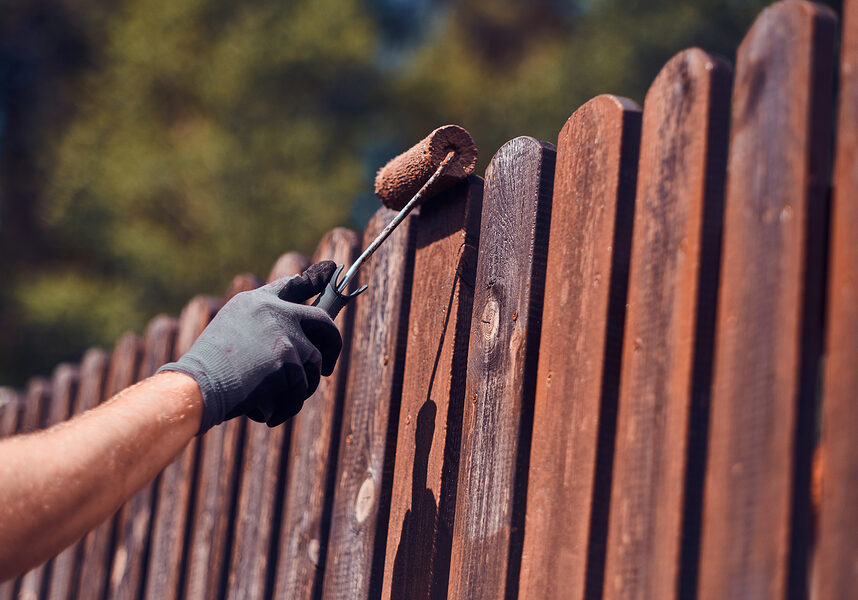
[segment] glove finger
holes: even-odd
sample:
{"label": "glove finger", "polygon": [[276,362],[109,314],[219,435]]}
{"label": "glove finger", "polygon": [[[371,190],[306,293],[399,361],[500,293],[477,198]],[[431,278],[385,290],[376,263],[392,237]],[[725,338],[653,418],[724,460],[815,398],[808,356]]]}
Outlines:
{"label": "glove finger", "polygon": [[300,321],[302,329],[307,338],[321,354],[321,371],[323,376],[329,376],[333,371],[343,346],[342,336],[336,325],[324,311],[315,307],[302,307]]}
{"label": "glove finger", "polygon": [[301,359],[308,384],[307,397],[311,396],[317,388],[320,380],[323,359],[320,351],[309,339],[306,338],[293,341]]}
{"label": "glove finger", "polygon": [[288,395],[277,399],[271,406],[271,411],[266,417],[266,424],[270,427],[278,426],[298,413],[303,406],[304,400],[311,394],[305,368],[297,362],[288,362],[280,371],[286,380],[290,382]]}
{"label": "glove finger", "polygon": [[322,292],[336,269],[336,265],[333,261],[327,260],[312,265],[299,276],[281,278],[267,285],[268,289],[275,293],[279,298],[288,302],[303,303]]}

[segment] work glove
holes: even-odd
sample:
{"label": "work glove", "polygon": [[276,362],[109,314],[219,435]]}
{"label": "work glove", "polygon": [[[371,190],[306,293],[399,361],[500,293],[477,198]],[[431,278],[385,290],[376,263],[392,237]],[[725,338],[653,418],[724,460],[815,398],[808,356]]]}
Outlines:
{"label": "work glove", "polygon": [[327,376],[332,373],[342,347],[342,338],[336,326],[324,310],[302,304],[322,291],[337,267],[330,260],[311,265],[301,276],[283,278],[256,289],[238,294],[223,306],[189,350],[177,361],[163,366],[157,371],[178,371],[195,378],[201,390],[204,408],[199,434],[226,420],[243,414],[254,420],[276,426],[295,415],[318,386],[321,374]]}

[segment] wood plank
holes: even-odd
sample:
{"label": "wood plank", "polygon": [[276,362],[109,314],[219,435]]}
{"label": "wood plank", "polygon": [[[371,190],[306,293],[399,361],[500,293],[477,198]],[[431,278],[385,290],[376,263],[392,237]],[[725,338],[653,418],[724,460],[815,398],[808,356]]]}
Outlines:
{"label": "wood plank", "polygon": [[[60,364],[54,370],[50,384],[50,395],[47,406],[45,408],[46,414],[43,420],[43,426],[48,427],[66,420],[71,415],[73,408],[73,403],[77,390],[79,371],[77,367],[70,364]],[[22,577],[18,594],[19,598],[38,599],[47,593],[52,575],[54,559],[50,559],[45,563],[30,571]]]}
{"label": "wood plank", "polygon": [[534,413],[534,428],[528,480],[527,511],[519,596],[526,598],[584,598],[588,588],[601,594],[619,377],[642,111],[632,100],[603,94],[587,102],[572,115],[559,134],[547,266],[543,319]]}
{"label": "wood plank", "polygon": [[[368,290],[355,300],[355,317],[350,355],[330,533],[323,585],[323,597],[348,599],[374,597],[380,593],[393,469],[393,457],[403,372],[414,246],[413,217],[404,221],[359,273],[359,285],[368,284]],[[371,219],[364,233],[362,246],[366,247],[396,213],[383,207]]]}
{"label": "wood plank", "polygon": [[18,429],[18,433],[30,433],[42,429],[46,426],[51,398],[51,385],[49,380],[39,377],[35,377],[28,382],[25,393],[23,410],[20,416],[20,420]]}
{"label": "wood plank", "polygon": [[[272,429],[261,423],[248,421],[235,523],[235,536],[233,542],[227,587],[228,598],[257,599],[270,597],[273,584],[274,571],[268,567],[276,566],[276,559],[271,560],[277,545],[283,482],[279,479],[285,465],[285,452],[288,447],[291,421]],[[281,257],[270,274],[269,281],[285,276],[297,275],[307,267],[309,261],[298,253],[290,253],[285,257]]]}
{"label": "wood plank", "polygon": [[[195,489],[195,471],[199,446],[196,436],[180,454],[160,475],[160,484],[154,517],[147,582],[145,588],[146,597],[159,600],[168,600],[179,596],[186,567],[185,542]],[[180,315],[172,359],[177,360],[188,350],[220,307],[220,301],[214,297],[197,296],[187,304]]]}
{"label": "wood plank", "polygon": [[[91,408],[101,400],[109,362],[109,357],[103,350],[95,348],[87,351],[81,361],[77,391],[72,407],[73,414],[79,414]],[[52,600],[74,600],[76,591],[80,583],[81,561],[83,557],[84,547],[83,541],[80,540],[59,554],[53,561],[53,567],[47,596]]]}
{"label": "wood plank", "polygon": [[813,584],[814,598],[847,598],[858,589],[858,501],[858,449],[854,435],[858,428],[858,413],[855,408],[858,371],[855,367],[855,358],[858,354],[858,235],[858,198],[855,191],[858,187],[858,1],[845,0],[843,7],[839,111],[837,124],[833,183],[828,294],[827,347],[822,408],[820,452],[823,459],[822,490]]}
{"label": "wood plank", "polygon": [[758,17],[737,52],[717,323],[715,362],[704,502],[699,589],[699,598],[784,598],[788,590],[800,596],[806,588],[811,450],[821,341],[825,201],[831,121],[830,106],[835,16],[828,8],[795,0],[788,0],[770,6]]}
{"label": "wood plank", "polygon": [[617,423],[604,582],[604,598],[673,598],[689,596],[680,592],[680,576],[692,579],[698,550],[703,465],[711,377],[715,313],[724,194],[731,69],[727,62],[695,48],[680,52],[665,65],[649,89],[644,106]]}
{"label": "wood plank", "polygon": [[18,424],[19,413],[21,409],[21,401],[18,392],[12,388],[2,387],[0,390],[0,438],[15,435]]}
{"label": "wood plank", "polygon": [[[118,514],[107,520],[85,536],[83,543],[83,555],[76,597],[82,600],[102,600],[105,596],[112,564],[117,519]],[[87,393],[85,403],[93,405],[109,398],[130,385],[136,380],[142,353],[142,340],[132,333],[126,333],[118,339],[112,352],[106,377],[101,395],[96,397],[96,390]]]}
{"label": "wood plank", "polygon": [[517,593],[522,547],[530,445],[536,377],[555,160],[554,145],[531,138],[522,136],[506,143],[496,153],[487,169],[472,322],[469,344],[466,394],[449,591],[450,598],[501,597]]}
{"label": "wood plank", "polygon": [[383,598],[427,598],[445,596],[448,583],[467,365],[467,358],[482,202],[483,180],[474,176],[423,205],[418,220],[414,272],[420,274],[413,282],[402,397],[400,406],[394,474],[382,594]]}
{"label": "wood plank", "polygon": [[[184,584],[184,596],[188,598],[222,598],[226,587],[236,512],[242,454],[245,436],[246,418],[229,420],[220,426],[211,429],[199,440],[200,456],[197,468],[198,477],[196,497],[190,525],[188,566]],[[259,286],[259,280],[253,275],[244,274],[234,277],[225,294],[224,303],[236,294]]]}
{"label": "wood plank", "polygon": [[[302,409],[293,419],[287,466],[277,562],[272,564],[276,572],[274,594],[275,598],[310,599],[318,595],[324,568],[325,550],[328,535],[334,483],[333,479],[340,436],[345,377],[348,367],[349,339],[353,320],[351,303],[338,316],[336,322],[343,336],[344,346],[336,368],[330,377],[322,379],[314,396],[306,401]],[[357,255],[359,240],[358,235],[348,229],[336,228],[322,238],[313,257],[313,262],[329,259],[339,264],[350,265]]]}
{"label": "wood plank", "polygon": [[[49,381],[40,377],[30,379],[27,385],[23,399],[23,408],[19,418],[18,434],[30,433],[44,428],[46,424],[51,397],[51,385]],[[28,600],[33,597],[32,590],[41,582],[35,579],[31,571],[11,582],[6,582],[0,589],[0,593],[9,595],[11,590],[11,597]],[[40,575],[41,569],[36,569]]]}
{"label": "wood plank", "polygon": [[[143,594],[147,573],[147,562],[150,540],[152,515],[154,511],[160,476],[149,483],[120,509],[116,532],[116,541],[111,570],[109,594],[111,598],[124,599],[136,598]],[[155,373],[157,369],[172,358],[178,323],[176,318],[160,314],[149,322],[144,338],[144,348],[137,377],[139,382]]]}

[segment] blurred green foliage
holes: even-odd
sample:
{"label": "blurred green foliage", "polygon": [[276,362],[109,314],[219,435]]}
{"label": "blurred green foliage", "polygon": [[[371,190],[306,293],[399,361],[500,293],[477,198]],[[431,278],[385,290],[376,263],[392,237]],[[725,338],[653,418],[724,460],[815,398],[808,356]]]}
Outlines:
{"label": "blurred green foliage", "polygon": [[610,91],[642,101],[648,84],[671,54],[694,44],[731,58],[746,29],[766,3],[758,0],[294,0],[290,2],[203,0],[5,0],[0,17],[0,324],[0,383],[20,384],[31,374],[46,373],[59,360],[76,360],[88,345],[108,346],[125,329],[142,330],[147,320],[162,310],[175,314],[196,293],[220,294],[233,274],[248,270],[264,277],[278,255],[290,249],[310,253],[323,232],[338,224],[360,227],[377,204],[368,195],[374,173],[385,161],[439,125],[456,122],[470,129],[482,151],[481,169],[501,143],[522,133],[553,141],[566,118],[589,97]]}

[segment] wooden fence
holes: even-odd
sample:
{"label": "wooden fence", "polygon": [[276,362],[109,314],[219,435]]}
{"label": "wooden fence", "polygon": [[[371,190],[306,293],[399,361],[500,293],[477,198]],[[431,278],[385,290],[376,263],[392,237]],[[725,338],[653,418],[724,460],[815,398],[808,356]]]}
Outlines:
{"label": "wooden fence", "polygon": [[[858,590],[858,202],[858,0],[846,0],[837,112],[833,95],[837,17],[819,4],[785,0],[761,13],[738,50],[736,66],[696,48],[680,52],[658,73],[641,108],[629,100],[604,94],[579,107],[560,130],[557,146],[525,136],[509,141],[494,155],[483,180],[475,176],[427,205],[398,229],[359,276],[370,289],[337,319],[346,343],[339,365],[294,419],[279,429],[235,419],[197,440],[116,515],[52,561],[0,587],[0,600],[11,598],[530,598],[848,598]],[[91,349],[77,366],[59,365],[50,380],[34,379],[23,392],[3,391],[0,433],[29,432],[82,412],[183,353],[228,296],[261,284],[254,276],[239,276],[222,299],[195,297],[177,318],[156,316],[141,339],[128,333],[109,354]],[[337,228],[322,239],[313,258],[349,263],[392,215],[381,208],[362,236]],[[291,252],[277,262],[268,279],[301,271],[310,261]]]}

